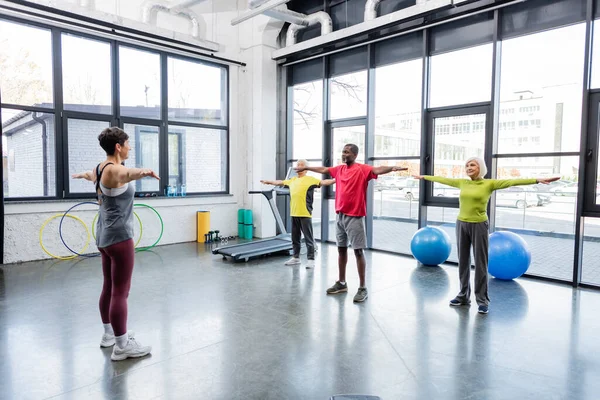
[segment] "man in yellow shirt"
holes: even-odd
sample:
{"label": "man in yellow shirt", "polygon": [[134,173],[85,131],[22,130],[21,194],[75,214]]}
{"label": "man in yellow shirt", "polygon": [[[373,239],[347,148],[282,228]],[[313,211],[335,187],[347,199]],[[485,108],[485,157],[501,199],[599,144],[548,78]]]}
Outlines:
{"label": "man in yellow shirt", "polygon": [[[298,172],[298,176],[285,180],[261,180],[260,183],[281,186],[287,186],[290,190],[290,205],[292,220],[292,231],[293,257],[284,264],[287,265],[297,265],[301,264],[300,258],[301,238],[301,234],[303,234],[307,248],[307,269],[313,268],[315,264],[314,257],[315,249],[312,222],[312,216],[314,189],[323,186],[327,186],[335,183],[334,179],[319,180],[319,179],[311,176],[307,176],[307,171]],[[300,160],[296,163],[298,167],[308,167],[307,160]]]}

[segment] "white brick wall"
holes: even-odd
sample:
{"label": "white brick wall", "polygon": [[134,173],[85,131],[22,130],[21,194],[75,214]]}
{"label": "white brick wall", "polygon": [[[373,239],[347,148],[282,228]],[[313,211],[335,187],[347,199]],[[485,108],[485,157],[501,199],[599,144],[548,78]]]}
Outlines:
{"label": "white brick wall", "polygon": [[226,152],[227,148],[226,137],[226,132],[218,130],[208,129],[187,128],[185,136],[186,172],[186,184],[188,192],[217,192],[227,189],[222,181],[222,175],[226,170]]}
{"label": "white brick wall", "polygon": [[[90,121],[75,119],[68,120],[68,133],[69,165],[68,169],[69,173],[69,177],[74,173],[93,170],[97,164],[101,162],[106,158],[106,154],[103,149],[99,146],[97,138],[101,131],[110,126],[108,122],[98,121]],[[95,189],[93,184],[85,180],[75,179],[69,178],[70,193],[93,193]]]}
{"label": "white brick wall", "polygon": [[[44,195],[43,174],[42,125],[37,122],[7,137],[8,154],[14,154],[14,162],[13,157],[9,157],[8,173],[8,192],[5,197],[31,197]],[[54,138],[54,122],[52,117],[43,120],[47,126],[47,152],[48,156],[47,171],[49,185],[48,195],[52,196],[55,192],[55,183]],[[32,121],[32,115],[28,114],[21,122],[26,124]]]}
{"label": "white brick wall", "polygon": [[[196,241],[196,211],[210,211],[211,229],[219,229],[222,235],[237,235],[237,210],[240,206],[235,196],[227,196],[222,198],[176,198],[164,199],[154,198],[144,199],[136,202],[148,204],[157,209],[164,222],[164,233],[159,245]],[[39,243],[39,231],[45,220],[57,214],[62,214],[77,202],[47,202],[32,204],[8,204],[5,225],[5,241],[4,258],[5,264],[51,258],[42,249]],[[148,246],[155,242],[160,233],[160,222],[151,210],[141,207],[133,207],[143,223],[143,236],[139,246]],[[60,240],[58,232],[60,218],[56,218],[47,225],[43,232],[43,243],[48,251],[58,256],[71,256]],[[78,222],[66,218],[63,224],[63,236],[66,243],[74,250],[79,252],[86,243],[85,228]],[[91,224],[98,206],[84,205],[73,210],[71,214],[82,219],[91,231]],[[86,253],[98,252],[92,237]],[[138,220],[134,220],[135,240],[139,238]]]}

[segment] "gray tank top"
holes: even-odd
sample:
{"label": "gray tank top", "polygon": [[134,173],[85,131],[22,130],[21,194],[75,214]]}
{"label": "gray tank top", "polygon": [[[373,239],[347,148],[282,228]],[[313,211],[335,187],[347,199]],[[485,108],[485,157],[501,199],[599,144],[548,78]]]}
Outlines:
{"label": "gray tank top", "polygon": [[128,184],[125,192],[115,196],[106,195],[102,190],[102,186],[100,181],[104,168],[110,163],[105,165],[102,170],[99,169],[100,165],[96,168],[97,187],[98,197],[100,201],[100,205],[99,216],[96,229],[97,233],[96,243],[98,248],[103,248],[134,238],[133,217],[133,205],[135,190],[134,185]]}

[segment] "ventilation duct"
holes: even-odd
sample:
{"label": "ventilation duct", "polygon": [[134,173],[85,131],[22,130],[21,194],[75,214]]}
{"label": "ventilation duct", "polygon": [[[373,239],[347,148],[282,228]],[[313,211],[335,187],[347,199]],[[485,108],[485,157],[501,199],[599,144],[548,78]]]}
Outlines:
{"label": "ventilation duct", "polygon": [[191,25],[191,36],[195,38],[199,38],[199,33],[200,19],[194,12],[181,8],[185,5],[190,5],[200,2],[198,1],[187,1],[176,5],[170,6],[161,1],[152,1],[145,3],[142,9],[142,22],[156,26],[157,16],[159,11],[170,13],[170,14],[183,17],[189,20]]}
{"label": "ventilation duct", "polygon": [[[263,14],[280,20],[288,22],[291,24],[288,29],[286,41],[286,47],[296,43],[298,31],[317,24],[321,25],[321,35],[331,33],[333,29],[333,25],[331,17],[327,13],[322,11],[307,15],[289,10],[285,4],[269,10],[264,11]],[[250,9],[254,9],[267,3],[270,0],[249,0],[248,5]]]}

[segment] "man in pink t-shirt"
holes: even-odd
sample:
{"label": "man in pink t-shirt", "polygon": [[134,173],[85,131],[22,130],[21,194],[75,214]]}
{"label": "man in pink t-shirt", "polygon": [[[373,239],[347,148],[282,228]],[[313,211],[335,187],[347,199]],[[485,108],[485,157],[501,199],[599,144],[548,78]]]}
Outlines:
{"label": "man in pink t-shirt", "polygon": [[347,261],[347,249],[349,245],[354,249],[360,281],[360,286],[353,302],[363,302],[368,296],[365,279],[366,262],[363,251],[367,246],[364,219],[366,215],[366,199],[368,183],[371,179],[377,179],[378,175],[384,174],[394,171],[402,171],[408,169],[394,166],[385,166],[375,167],[355,162],[359,149],[355,144],[346,144],[342,152],[342,164],[334,167],[315,167],[295,168],[299,171],[307,170],[323,174],[330,174],[336,181],[336,196],[335,200],[336,220],[336,234],[338,254],[339,279],[331,288],[327,289],[327,294],[336,294],[348,291],[345,276]]}

